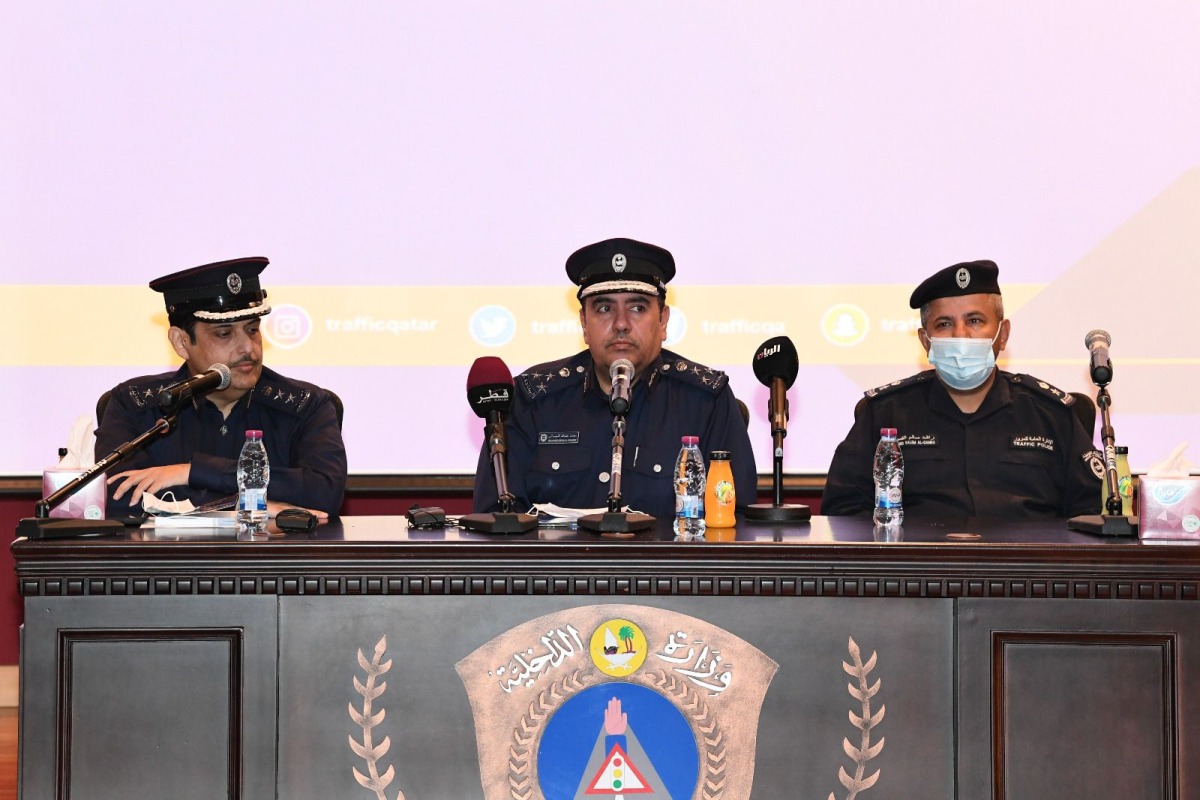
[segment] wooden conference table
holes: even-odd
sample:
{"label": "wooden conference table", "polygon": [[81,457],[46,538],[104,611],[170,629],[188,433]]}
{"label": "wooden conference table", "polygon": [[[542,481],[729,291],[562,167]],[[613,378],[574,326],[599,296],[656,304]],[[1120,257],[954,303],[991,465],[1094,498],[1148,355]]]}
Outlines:
{"label": "wooden conference table", "polygon": [[675,542],[668,527],[619,538],[554,527],[510,536],[409,529],[401,516],[336,519],[309,534],[239,539],[234,532],[130,530],[124,538],[18,541],[13,546],[25,614],[21,655],[20,780],[24,798],[405,798],[409,800],[580,798],[1195,798],[1200,793],[1200,550],[1185,543],[1153,545],[1068,532],[1064,524],[975,520],[907,521],[897,541],[879,541],[868,520],[816,517],[809,524],[740,524],[693,542]]}

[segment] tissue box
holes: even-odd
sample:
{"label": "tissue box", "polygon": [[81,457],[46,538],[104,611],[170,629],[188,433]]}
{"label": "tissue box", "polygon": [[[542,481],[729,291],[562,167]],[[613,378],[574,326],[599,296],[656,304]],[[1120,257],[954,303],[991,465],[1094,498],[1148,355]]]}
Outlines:
{"label": "tissue box", "polygon": [[[105,518],[106,498],[105,474],[101,473],[70,497],[49,512],[51,518],[101,519]],[[43,473],[43,498],[48,496],[81,475],[86,470],[74,469],[50,469]]]}
{"label": "tissue box", "polygon": [[1142,477],[1139,482],[1139,517],[1140,537],[1144,539],[1177,539],[1200,540],[1200,475],[1184,478],[1162,478]]}

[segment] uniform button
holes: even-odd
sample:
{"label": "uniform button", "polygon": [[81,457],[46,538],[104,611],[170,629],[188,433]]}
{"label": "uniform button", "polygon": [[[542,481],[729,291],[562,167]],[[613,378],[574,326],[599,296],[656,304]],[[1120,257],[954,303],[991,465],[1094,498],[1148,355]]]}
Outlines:
{"label": "uniform button", "polygon": [[655,464],[653,467],[653,472],[658,473],[662,471],[662,465],[660,464]]}
{"label": "uniform button", "polygon": [[556,461],[551,463],[551,469],[556,470],[560,469],[560,463]]}
{"label": "uniform button", "polygon": [[610,474],[607,472],[601,472],[599,475],[600,482],[605,483],[609,482],[610,478]]}

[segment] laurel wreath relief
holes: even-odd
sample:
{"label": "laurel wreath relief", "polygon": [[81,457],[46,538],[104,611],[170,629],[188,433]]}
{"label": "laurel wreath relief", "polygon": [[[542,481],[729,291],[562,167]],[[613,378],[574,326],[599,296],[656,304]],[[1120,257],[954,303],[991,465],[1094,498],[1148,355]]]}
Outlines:
{"label": "laurel wreath relief", "polygon": [[[350,748],[356,755],[365,760],[367,771],[366,776],[356,767],[352,768],[354,776],[360,785],[374,792],[377,800],[387,800],[384,791],[395,777],[394,767],[389,764],[383,774],[379,774],[379,761],[390,749],[390,737],[385,737],[377,746],[374,742],[374,729],[384,720],[386,711],[381,704],[377,713],[373,709],[373,702],[387,690],[386,681],[377,680],[391,668],[392,660],[382,661],[387,646],[385,635],[375,646],[372,659],[368,661],[360,647],[357,652],[358,664],[366,674],[366,684],[354,676],[354,688],[363,699],[361,712],[352,703],[348,703],[349,715],[362,731],[362,742],[356,741],[353,735],[348,736]],[[398,791],[395,800],[404,800],[404,792]]]}
{"label": "laurel wreath relief", "polygon": [[[856,747],[848,737],[843,740],[843,750],[855,763],[855,771],[852,777],[843,766],[839,767],[839,780],[848,791],[845,800],[854,800],[860,792],[873,787],[880,775],[879,769],[870,775],[866,775],[867,763],[884,748],[885,738],[881,737],[876,744],[871,745],[871,733],[884,717],[886,706],[881,705],[876,713],[872,713],[871,700],[879,691],[881,683],[877,678],[873,684],[868,685],[868,675],[876,665],[877,653],[873,652],[867,662],[863,664],[859,647],[851,636],[847,647],[853,663],[843,662],[843,670],[857,681],[847,684],[848,693],[861,703],[861,715],[850,709],[849,722],[861,732],[859,743]],[[831,791],[828,800],[835,800],[835,795]]]}

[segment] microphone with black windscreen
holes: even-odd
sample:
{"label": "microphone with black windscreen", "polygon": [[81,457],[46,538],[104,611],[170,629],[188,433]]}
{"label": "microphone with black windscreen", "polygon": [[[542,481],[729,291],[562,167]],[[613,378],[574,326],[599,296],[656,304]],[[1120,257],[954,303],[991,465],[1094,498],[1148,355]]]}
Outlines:
{"label": "microphone with black windscreen", "polygon": [[477,358],[469,371],[467,382],[467,397],[473,412],[486,421],[485,433],[495,481],[499,511],[495,512],[468,514],[460,518],[460,527],[470,530],[492,533],[519,533],[534,529],[537,525],[537,517],[530,514],[513,512],[513,506],[516,498],[509,492],[507,478],[505,416],[512,408],[515,386],[509,369],[501,358],[491,356]]}
{"label": "microphone with black windscreen", "polygon": [[1112,381],[1113,371],[1108,349],[1111,345],[1111,338],[1107,331],[1101,330],[1093,330],[1085,335],[1085,346],[1090,350],[1090,378],[1096,386],[1105,386]]}
{"label": "microphone with black windscreen", "polygon": [[773,443],[773,504],[748,504],[745,513],[747,518],[760,521],[802,521],[811,518],[809,506],[783,503],[782,489],[783,440],[786,436],[789,410],[786,392],[796,380],[799,366],[797,349],[788,337],[780,336],[767,340],[757,350],[753,358],[752,367],[757,380],[770,389],[768,416],[771,424]]}
{"label": "microphone with black windscreen", "polygon": [[631,405],[631,388],[635,373],[634,366],[630,360],[622,358],[614,361],[610,367],[611,392],[610,397],[610,411],[614,414],[627,414]]}
{"label": "microphone with black windscreen", "polygon": [[201,397],[213,391],[221,391],[229,386],[232,376],[230,368],[223,363],[217,363],[201,374],[192,376],[160,391],[158,398],[159,409],[170,409],[175,407],[189,399]]}

